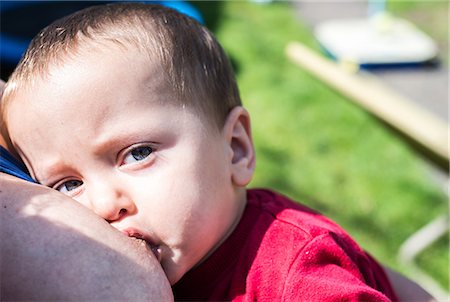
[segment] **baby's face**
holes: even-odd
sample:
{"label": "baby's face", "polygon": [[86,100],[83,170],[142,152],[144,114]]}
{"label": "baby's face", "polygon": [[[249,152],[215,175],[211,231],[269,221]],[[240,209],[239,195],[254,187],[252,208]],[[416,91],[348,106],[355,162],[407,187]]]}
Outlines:
{"label": "baby's face", "polygon": [[59,67],[52,68],[49,78],[39,79],[30,91],[19,91],[8,109],[9,128],[12,139],[33,176],[40,182],[72,197],[105,219],[113,226],[127,235],[145,239],[151,246],[172,284],[210,252],[231,230],[237,219],[240,205],[233,201],[235,193],[230,174],[230,146],[220,131],[210,129],[195,112],[181,106],[167,105],[169,99],[173,97],[163,80],[158,66],[152,66],[138,54],[111,49],[102,53],[92,51],[89,56],[72,60]]}

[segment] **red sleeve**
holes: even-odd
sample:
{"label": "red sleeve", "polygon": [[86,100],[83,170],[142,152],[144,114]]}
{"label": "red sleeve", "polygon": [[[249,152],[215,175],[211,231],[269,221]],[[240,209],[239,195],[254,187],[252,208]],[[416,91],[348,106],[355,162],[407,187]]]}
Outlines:
{"label": "red sleeve", "polygon": [[[347,248],[348,243],[331,234],[324,234],[315,238],[302,248],[289,270],[285,285],[283,296],[283,301],[386,301],[397,300],[384,272],[378,264],[374,270],[370,267],[376,262],[359,249],[355,251],[352,246]],[[389,288],[380,288],[386,283]]]}

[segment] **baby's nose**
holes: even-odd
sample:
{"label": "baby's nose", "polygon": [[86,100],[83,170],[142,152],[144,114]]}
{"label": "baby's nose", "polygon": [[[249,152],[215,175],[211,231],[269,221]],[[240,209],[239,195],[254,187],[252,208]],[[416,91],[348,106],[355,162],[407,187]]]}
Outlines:
{"label": "baby's nose", "polygon": [[94,212],[109,222],[113,222],[122,219],[124,216],[132,214],[135,210],[135,206],[133,202],[125,193],[118,189],[114,187],[110,186],[99,186],[90,194],[90,204]]}

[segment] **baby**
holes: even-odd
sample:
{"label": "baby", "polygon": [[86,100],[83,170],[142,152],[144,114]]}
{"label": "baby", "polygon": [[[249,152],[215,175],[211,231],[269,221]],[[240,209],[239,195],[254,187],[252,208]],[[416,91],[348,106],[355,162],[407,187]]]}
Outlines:
{"label": "baby", "polygon": [[55,22],[43,30],[36,36],[7,84],[4,95],[2,112],[13,144],[35,180],[68,195],[90,209],[126,235],[144,239],[158,259],[172,287],[176,300],[200,300],[333,301],[340,300],[388,301],[397,299],[382,268],[351,239],[339,226],[317,213],[277,193],[267,190],[246,190],[255,169],[255,158],[248,111],[243,108],[231,66],[223,50],[210,32],[191,18],[161,6],[135,3],[114,4],[90,7]]}

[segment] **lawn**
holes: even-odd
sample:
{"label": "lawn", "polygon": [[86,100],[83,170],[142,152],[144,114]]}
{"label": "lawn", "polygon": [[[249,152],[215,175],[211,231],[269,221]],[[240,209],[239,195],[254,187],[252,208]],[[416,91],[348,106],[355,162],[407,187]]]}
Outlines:
{"label": "lawn", "polygon": [[[244,105],[250,111],[257,156],[256,173],[250,187],[267,187],[275,189],[325,214],[340,224],[366,249],[385,264],[413,277],[413,271],[397,261],[396,256],[401,243],[412,233],[440,214],[447,211],[447,198],[441,188],[431,181],[424,160],[402,140],[375,118],[291,63],[284,55],[284,48],[290,40],[300,41],[317,50],[318,46],[315,42],[308,27],[295,17],[295,13],[287,2],[265,4],[237,1],[224,2],[193,2],[203,13],[207,24],[216,35],[230,56],[235,67]],[[423,252],[419,259],[419,266],[447,289],[449,281],[448,236],[442,239]]]}

